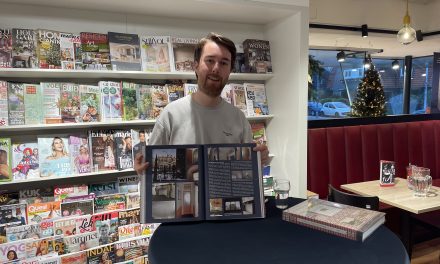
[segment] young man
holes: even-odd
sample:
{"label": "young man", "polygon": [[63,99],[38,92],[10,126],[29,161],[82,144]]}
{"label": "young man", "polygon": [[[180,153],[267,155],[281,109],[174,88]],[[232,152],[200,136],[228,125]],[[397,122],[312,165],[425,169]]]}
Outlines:
{"label": "young man", "polygon": [[[236,48],[232,41],[218,34],[210,33],[207,37],[202,39],[196,48],[195,55],[195,73],[197,78],[198,90],[190,96],[185,97],[171,103],[165,108],[157,120],[150,138],[149,145],[182,144],[250,143],[253,139],[249,122],[241,111],[221,98],[221,93],[228,80],[234,64],[236,55]],[[267,164],[269,158],[267,146],[259,145],[253,149],[261,152],[262,164]],[[142,157],[137,155],[135,165],[135,170],[140,173],[147,168],[148,164],[141,164]]]}

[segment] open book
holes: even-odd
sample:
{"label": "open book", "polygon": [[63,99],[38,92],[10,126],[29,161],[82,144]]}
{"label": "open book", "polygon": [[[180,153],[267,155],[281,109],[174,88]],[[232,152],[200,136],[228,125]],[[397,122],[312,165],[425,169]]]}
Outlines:
{"label": "open book", "polygon": [[264,217],[264,199],[262,189],[262,180],[259,153],[252,151],[255,144],[217,144],[213,145],[177,145],[147,146],[145,158],[150,163],[145,176],[141,177],[141,222],[145,223],[156,222],[169,222],[258,218]]}

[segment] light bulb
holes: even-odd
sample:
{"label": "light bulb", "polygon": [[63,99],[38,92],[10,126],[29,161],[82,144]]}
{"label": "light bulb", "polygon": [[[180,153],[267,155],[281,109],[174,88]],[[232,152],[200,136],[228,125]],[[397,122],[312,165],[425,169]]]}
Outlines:
{"label": "light bulb", "polygon": [[416,38],[416,33],[414,29],[408,24],[404,24],[404,27],[400,30],[399,31],[397,35],[397,38],[400,43],[404,45],[407,45],[413,42]]}

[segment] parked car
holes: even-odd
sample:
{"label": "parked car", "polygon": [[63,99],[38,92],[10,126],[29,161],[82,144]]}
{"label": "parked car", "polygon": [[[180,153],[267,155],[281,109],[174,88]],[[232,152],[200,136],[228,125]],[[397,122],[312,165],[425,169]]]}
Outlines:
{"label": "parked car", "polygon": [[342,117],[347,116],[347,114],[351,112],[351,107],[350,107],[344,103],[340,102],[326,102],[328,103],[324,103],[320,111],[320,113],[321,115],[338,117]]}
{"label": "parked car", "polygon": [[319,113],[322,107],[322,104],[318,102],[314,101],[309,101],[308,104],[308,115],[313,116],[317,116]]}

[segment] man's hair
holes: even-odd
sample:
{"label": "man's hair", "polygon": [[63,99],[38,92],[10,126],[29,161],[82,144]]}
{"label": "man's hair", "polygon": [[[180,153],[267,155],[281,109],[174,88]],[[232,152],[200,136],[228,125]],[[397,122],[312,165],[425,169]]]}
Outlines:
{"label": "man's hair", "polygon": [[205,37],[200,40],[196,47],[194,55],[194,61],[200,63],[200,60],[203,49],[206,44],[210,41],[214,42],[219,45],[222,46],[228,50],[231,54],[231,72],[234,68],[236,56],[236,48],[234,42],[229,39],[219,34],[211,32]]}

